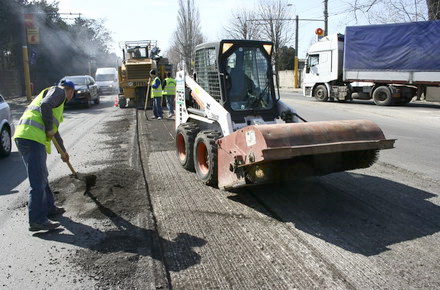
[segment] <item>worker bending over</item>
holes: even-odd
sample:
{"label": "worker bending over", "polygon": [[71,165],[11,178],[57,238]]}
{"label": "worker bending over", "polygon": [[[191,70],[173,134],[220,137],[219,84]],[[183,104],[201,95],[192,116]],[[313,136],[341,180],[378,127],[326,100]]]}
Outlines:
{"label": "worker bending over", "polygon": [[20,119],[13,138],[25,164],[30,185],[28,209],[29,217],[29,231],[49,230],[57,228],[60,224],[49,220],[48,217],[52,217],[64,213],[64,209],[55,205],[53,194],[50,188],[48,180],[48,172],[46,163],[47,153],[51,154],[51,143],[52,137],[56,139],[65,153],[60,152],[62,160],[66,162],[70,159],[64,147],[62,139],[58,131],[58,127],[63,120],[64,105],[66,101],[71,100],[74,94],[74,86],[73,82],[65,80],[60,86],[55,86],[44,89],[31,103],[27,108]]}

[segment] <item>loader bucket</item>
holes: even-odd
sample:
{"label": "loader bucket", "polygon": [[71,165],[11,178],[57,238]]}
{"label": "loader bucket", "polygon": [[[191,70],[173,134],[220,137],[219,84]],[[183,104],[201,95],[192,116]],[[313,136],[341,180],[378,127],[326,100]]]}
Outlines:
{"label": "loader bucket", "polygon": [[333,121],[298,123],[258,125],[248,126],[218,140],[218,183],[220,188],[225,189],[254,184],[268,183],[301,178],[309,176],[317,176],[342,171],[370,167],[377,159],[379,149],[392,149],[395,139],[385,139],[383,132],[375,123],[367,120],[348,120],[344,121]]}

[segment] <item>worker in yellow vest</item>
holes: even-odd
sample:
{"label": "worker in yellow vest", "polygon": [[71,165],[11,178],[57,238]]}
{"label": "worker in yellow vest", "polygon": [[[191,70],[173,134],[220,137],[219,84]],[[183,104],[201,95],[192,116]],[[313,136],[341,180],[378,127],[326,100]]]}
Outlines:
{"label": "worker in yellow vest", "polygon": [[160,120],[163,118],[162,105],[162,89],[161,82],[160,78],[156,75],[156,71],[151,69],[150,73],[150,77],[152,80],[150,86],[151,84],[151,97],[153,100],[153,110],[154,116],[151,118]]}
{"label": "worker in yellow vest", "polygon": [[171,74],[169,71],[163,83],[163,95],[166,97],[167,105],[169,112],[168,118],[170,118],[174,116],[174,102],[176,91],[176,80],[172,78],[171,79]]}
{"label": "worker in yellow vest", "polygon": [[[48,182],[48,172],[46,163],[47,153],[51,154],[51,142],[52,138],[56,138],[64,152],[66,152],[58,128],[63,119],[64,104],[73,97],[75,89],[74,83],[70,81],[66,80],[59,86],[55,86],[44,89],[31,103],[25,111],[19,121],[13,138],[25,164],[30,185],[28,206],[29,220],[29,231],[50,230],[57,228],[60,224],[49,220],[48,217],[52,217],[63,213],[64,209],[55,205],[54,198]],[[60,152],[62,160],[66,163],[69,159],[69,154]]]}

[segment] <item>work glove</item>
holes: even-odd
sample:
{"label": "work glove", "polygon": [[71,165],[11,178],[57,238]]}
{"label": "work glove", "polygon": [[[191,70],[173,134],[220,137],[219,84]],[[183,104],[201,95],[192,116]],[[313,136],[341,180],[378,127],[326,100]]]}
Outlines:
{"label": "work glove", "polygon": [[68,162],[69,160],[69,154],[67,152],[63,152],[62,154],[61,152],[61,158],[63,162]]}
{"label": "work glove", "polygon": [[52,138],[56,133],[56,131],[52,129],[53,130],[46,131],[46,135],[48,138]]}

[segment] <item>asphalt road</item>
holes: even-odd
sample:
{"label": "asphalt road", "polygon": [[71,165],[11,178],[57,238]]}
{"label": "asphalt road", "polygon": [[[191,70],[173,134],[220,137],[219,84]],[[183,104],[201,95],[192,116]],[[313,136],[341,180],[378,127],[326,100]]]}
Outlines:
{"label": "asphalt road", "polygon": [[87,193],[83,184],[69,177],[69,171],[56,154],[49,155],[50,180],[58,203],[67,209],[66,215],[57,219],[62,223],[62,230],[50,233],[32,234],[27,231],[25,172],[15,148],[12,156],[0,160],[0,246],[2,253],[0,264],[0,288],[73,289],[316,289],[440,289],[440,223],[439,132],[439,105],[417,104],[404,107],[379,107],[362,102],[352,104],[322,103],[286,92],[282,99],[295,107],[300,115],[311,121],[345,119],[369,119],[378,123],[388,138],[397,138],[396,149],[382,151],[378,162],[370,168],[303,180],[296,182],[248,188],[234,192],[225,192],[198,182],[194,173],[185,171],[177,161],[174,145],[174,122],[170,120],[146,120],[144,111],[113,108],[113,96],[105,96],[101,104],[90,109],[68,109],[61,130],[73,164],[82,173],[92,173],[98,175],[98,184]]}

